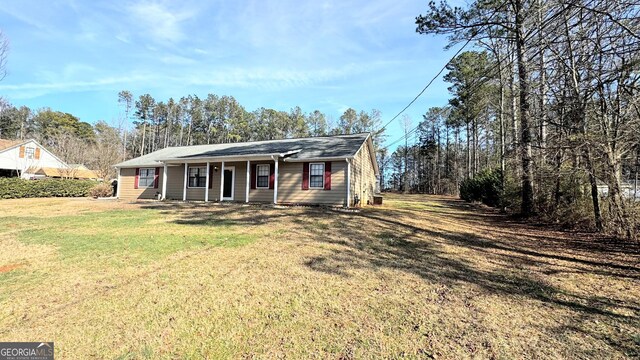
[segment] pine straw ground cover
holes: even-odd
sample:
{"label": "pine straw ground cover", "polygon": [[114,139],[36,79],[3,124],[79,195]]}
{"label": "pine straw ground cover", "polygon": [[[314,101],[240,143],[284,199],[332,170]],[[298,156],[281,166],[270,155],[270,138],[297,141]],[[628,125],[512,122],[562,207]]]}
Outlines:
{"label": "pine straw ground cover", "polygon": [[488,210],[476,209],[452,198],[389,195],[383,207],[366,209],[356,214],[313,208],[278,208],[204,204],[103,202],[85,199],[29,199],[0,201],[0,341],[55,341],[56,359],[112,358],[428,358],[632,358],[640,356],[640,256],[637,248],[582,234],[557,232],[515,223]]}

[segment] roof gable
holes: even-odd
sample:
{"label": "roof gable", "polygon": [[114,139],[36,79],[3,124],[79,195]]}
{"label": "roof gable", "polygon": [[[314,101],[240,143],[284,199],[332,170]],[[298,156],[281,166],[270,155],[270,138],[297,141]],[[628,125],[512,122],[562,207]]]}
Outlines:
{"label": "roof gable", "polygon": [[[41,150],[41,151],[45,152],[65,167],[68,167],[68,164],[62,160],[57,156],[50,151],[35,140],[34,139],[20,140],[4,140],[0,139],[0,153],[3,152],[8,151],[17,147],[29,144],[32,144]],[[9,145],[6,147],[2,147],[3,144]]]}

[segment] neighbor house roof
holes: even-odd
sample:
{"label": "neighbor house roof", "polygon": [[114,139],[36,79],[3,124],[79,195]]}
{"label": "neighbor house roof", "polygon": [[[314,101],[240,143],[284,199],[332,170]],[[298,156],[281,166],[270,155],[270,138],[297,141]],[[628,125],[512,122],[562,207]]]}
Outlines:
{"label": "neighbor house roof", "polygon": [[98,179],[100,178],[97,173],[91,170],[77,169],[63,169],[47,167],[40,168],[30,168],[25,172],[31,173],[37,175],[43,175],[49,177],[76,178],[74,179]]}
{"label": "neighbor house roof", "polygon": [[354,157],[363,144],[369,137],[370,133],[359,133],[357,134],[288,139],[233,143],[171,147],[159,150],[115,165],[117,167],[160,166],[163,162],[176,161],[184,161],[208,158],[217,158],[238,157],[247,158],[265,156],[286,156],[288,161],[300,161],[320,159],[341,159]]}
{"label": "neighbor house roof", "polygon": [[6,149],[11,148],[19,144],[26,142],[27,141],[21,140],[14,140],[0,139],[0,151],[2,151]]}

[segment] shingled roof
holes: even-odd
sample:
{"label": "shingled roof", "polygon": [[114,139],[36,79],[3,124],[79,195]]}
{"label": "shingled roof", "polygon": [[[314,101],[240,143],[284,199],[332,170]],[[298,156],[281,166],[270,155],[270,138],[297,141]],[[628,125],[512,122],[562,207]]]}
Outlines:
{"label": "shingled roof", "polygon": [[25,143],[27,141],[21,140],[14,140],[0,139],[0,151],[13,147],[19,144]]}
{"label": "shingled roof", "polygon": [[186,160],[204,158],[229,157],[244,157],[249,158],[253,156],[277,155],[281,157],[287,155],[287,159],[303,161],[307,159],[352,158],[371,134],[367,133],[359,133],[357,134],[287,139],[234,143],[172,147],[159,150],[152,153],[114,165],[120,167],[158,166],[167,161]]}

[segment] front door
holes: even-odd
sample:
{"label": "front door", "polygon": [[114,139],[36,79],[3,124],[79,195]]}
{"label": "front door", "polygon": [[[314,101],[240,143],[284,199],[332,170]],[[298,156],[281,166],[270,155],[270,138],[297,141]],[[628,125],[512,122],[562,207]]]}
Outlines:
{"label": "front door", "polygon": [[225,167],[224,172],[223,196],[223,200],[234,200],[234,194],[235,172],[235,167]]}

